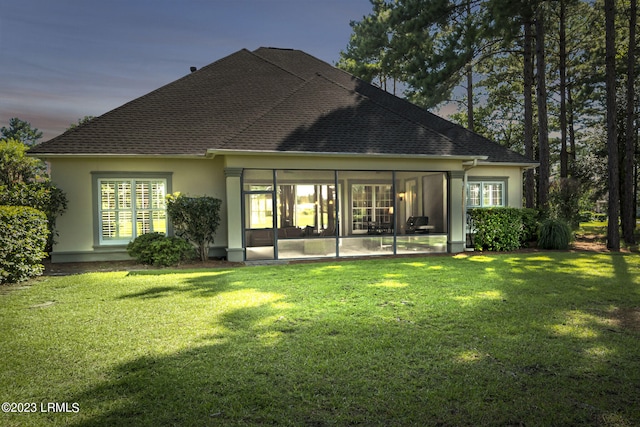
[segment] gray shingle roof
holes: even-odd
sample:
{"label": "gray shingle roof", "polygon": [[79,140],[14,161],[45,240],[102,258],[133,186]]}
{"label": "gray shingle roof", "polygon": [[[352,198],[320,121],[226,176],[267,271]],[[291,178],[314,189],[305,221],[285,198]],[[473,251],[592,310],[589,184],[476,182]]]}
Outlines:
{"label": "gray shingle roof", "polygon": [[204,156],[208,150],[255,151],[471,157],[489,156],[489,161],[531,164],[530,160],[495,143],[377,88],[301,51],[269,48],[260,48],[253,52],[241,50],[39,145],[29,150],[33,155],[98,154],[125,155],[187,155]]}

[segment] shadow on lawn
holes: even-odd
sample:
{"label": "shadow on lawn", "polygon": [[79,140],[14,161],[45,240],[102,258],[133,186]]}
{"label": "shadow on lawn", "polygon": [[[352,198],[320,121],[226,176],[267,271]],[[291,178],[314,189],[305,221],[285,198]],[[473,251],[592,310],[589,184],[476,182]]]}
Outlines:
{"label": "shadow on lawn", "polygon": [[[150,299],[170,296],[179,293],[188,293],[194,296],[212,296],[228,290],[235,270],[219,270],[210,272],[198,272],[197,277],[187,280],[188,286],[185,286],[182,279],[176,279],[176,284],[173,286],[155,286],[138,292],[122,295],[117,299],[134,299],[138,298],[145,299]],[[183,272],[177,273],[174,271],[170,272],[154,271],[136,271],[134,272],[129,272],[127,276],[151,276],[172,275],[179,277]]]}
{"label": "shadow on lawn", "polygon": [[[336,284],[325,290],[313,289],[312,279],[303,284],[310,290],[297,298],[313,300],[314,310],[305,312],[286,307],[286,303],[303,304],[285,297],[227,311],[218,320],[225,332],[212,335],[185,350],[171,355],[142,357],[118,366],[103,383],[69,398],[93,413],[74,426],[149,425],[420,425],[632,425],[640,423],[640,355],[637,346],[638,333],[616,322],[614,308],[624,304],[639,304],[638,290],[624,255],[546,257],[542,254],[505,257],[461,258],[459,268],[466,274],[431,269],[436,261],[408,264],[400,260],[390,265],[387,275],[401,279],[408,286],[400,288],[375,286],[366,291],[367,301],[358,300],[357,291],[384,281],[367,273],[364,267],[356,282],[346,282],[345,269],[318,265],[290,268],[295,284],[322,271]],[[239,290],[282,294],[284,288],[278,283],[261,285],[240,282],[230,273],[190,278],[187,286],[152,288],[125,298],[165,297],[174,292],[190,292],[197,296],[212,296],[224,291]],[[487,279],[482,286],[461,286],[456,277]],[[577,275],[576,264],[599,270],[603,275]],[[554,280],[536,280],[536,272],[552,271]],[[445,293],[432,292],[435,287],[447,289]],[[609,269],[615,280],[606,279]]]}

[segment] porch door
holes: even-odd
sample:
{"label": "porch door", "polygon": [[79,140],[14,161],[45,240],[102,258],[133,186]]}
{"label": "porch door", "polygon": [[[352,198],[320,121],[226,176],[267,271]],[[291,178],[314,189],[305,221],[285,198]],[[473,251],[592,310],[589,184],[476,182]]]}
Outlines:
{"label": "porch door", "polygon": [[268,192],[254,192],[245,194],[245,234],[246,260],[265,260],[274,259],[275,255],[275,248],[274,209],[274,202],[273,191]]}

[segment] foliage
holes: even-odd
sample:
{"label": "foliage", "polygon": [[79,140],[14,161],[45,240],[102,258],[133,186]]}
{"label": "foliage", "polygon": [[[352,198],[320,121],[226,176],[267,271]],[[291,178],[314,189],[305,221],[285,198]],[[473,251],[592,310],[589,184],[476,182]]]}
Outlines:
{"label": "foliage", "polygon": [[533,242],[537,240],[540,217],[540,213],[537,209],[529,208],[523,208],[519,210],[523,225],[523,233],[521,238],[521,242],[524,246],[528,242]]}
{"label": "foliage", "polygon": [[139,262],[146,264],[160,266],[174,266],[192,258],[194,254],[194,248],[190,243],[183,239],[176,237],[168,237],[161,233],[147,233],[139,236],[127,245],[127,250],[128,254]]}
{"label": "foliage", "polygon": [[0,205],[23,206],[29,206],[39,210],[45,213],[49,230],[45,251],[50,253],[55,242],[55,238],[58,234],[55,228],[57,217],[63,214],[66,210],[68,201],[64,192],[60,189],[56,187],[49,181],[40,181],[29,183],[16,183],[10,187],[0,186]]}
{"label": "foliage", "polygon": [[536,216],[535,211],[531,209],[503,208],[479,208],[469,210],[472,223],[472,228],[471,232],[474,233],[474,246],[476,250],[501,251],[509,251],[521,248],[525,242],[533,238],[534,234],[532,229]]}
{"label": "foliage", "polygon": [[4,127],[0,128],[0,139],[3,140],[15,139],[27,146],[34,146],[43,135],[43,133],[36,128],[32,128],[30,123],[14,117],[9,120],[9,127]]}
{"label": "foliage", "polygon": [[574,230],[578,229],[580,222],[580,202],[582,197],[580,184],[577,179],[569,178],[560,178],[552,183],[551,187],[549,205],[549,217],[563,220]]}
{"label": "foliage", "polygon": [[636,320],[640,303],[640,255],[630,254],[558,252],[513,254],[493,253],[338,261],[243,268],[102,272],[46,278],[27,288],[2,293],[0,307],[0,382],[6,401],[29,402],[39,398],[81,404],[78,413],[4,413],[1,419],[6,426],[206,426],[210,425],[347,426],[629,426],[640,425],[640,350]]}
{"label": "foliage", "polygon": [[25,156],[28,147],[16,139],[11,138],[4,140],[0,140],[0,185],[9,186],[17,182],[31,182],[35,180],[40,167],[40,160]]}
{"label": "foliage", "polygon": [[154,260],[154,255],[152,247],[152,244],[157,241],[163,240],[165,237],[164,233],[155,232],[153,233],[146,233],[137,237],[127,245],[127,251],[130,256],[136,259],[140,263],[152,265]]}
{"label": "foliage", "polygon": [[24,206],[0,206],[0,284],[7,283],[14,283],[25,280],[31,277],[42,274],[44,268],[41,262],[47,255],[44,251],[48,233],[47,222],[45,214],[33,208]]}
{"label": "foliage", "polygon": [[57,217],[63,214],[67,207],[67,199],[65,193],[54,185],[46,178],[38,176],[41,166],[41,161],[26,156],[26,146],[15,139],[0,141],[0,205],[23,206],[29,206],[44,212],[47,216],[49,231],[46,251],[51,252],[54,243],[54,239],[57,234],[55,227]]}
{"label": "foliage", "polygon": [[82,118],[78,119],[77,123],[74,123],[70,124],[67,130],[70,130],[76,128],[85,124],[89,122],[95,118],[95,116],[85,116]]}
{"label": "foliage", "polygon": [[579,215],[580,223],[591,222],[603,222],[607,221],[607,215],[603,213],[599,213],[591,211],[580,211]]}
{"label": "foliage", "polygon": [[206,196],[198,197],[189,197],[179,193],[175,193],[167,196],[167,212],[174,227],[174,230],[177,235],[186,239],[192,243],[197,247],[199,258],[203,261],[208,260],[209,245],[213,243],[215,234],[220,223],[220,214],[221,200],[216,198]]}
{"label": "foliage", "polygon": [[538,247],[545,249],[553,249],[564,250],[568,248],[571,241],[571,230],[568,224],[564,220],[555,218],[550,218],[543,221],[540,226],[538,241]]}

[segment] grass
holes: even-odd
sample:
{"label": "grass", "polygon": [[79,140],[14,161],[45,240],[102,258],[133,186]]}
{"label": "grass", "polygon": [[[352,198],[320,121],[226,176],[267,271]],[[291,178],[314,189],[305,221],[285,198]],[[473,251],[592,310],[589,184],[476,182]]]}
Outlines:
{"label": "grass", "polygon": [[[212,270],[96,273],[42,278],[0,294],[0,401],[5,402],[37,402],[38,413],[0,413],[0,424],[5,426],[56,425],[86,426],[245,425],[403,425],[481,426],[486,425],[581,425],[640,426],[640,256],[636,254],[603,254],[539,252],[380,259]],[[40,412],[40,402],[78,403],[78,413]]]}

